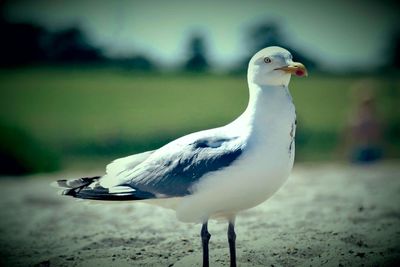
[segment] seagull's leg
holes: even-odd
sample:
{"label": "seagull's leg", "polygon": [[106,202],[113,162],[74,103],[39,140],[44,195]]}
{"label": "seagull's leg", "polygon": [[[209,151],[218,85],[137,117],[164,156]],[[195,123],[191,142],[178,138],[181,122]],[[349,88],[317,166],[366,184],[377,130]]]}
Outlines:
{"label": "seagull's leg", "polygon": [[230,267],[236,267],[236,250],[235,245],[236,235],[234,230],[234,226],[235,224],[234,219],[233,219],[229,221],[228,229],[227,233],[229,245],[230,253]]}
{"label": "seagull's leg", "polygon": [[201,234],[202,243],[203,253],[203,267],[209,267],[209,248],[208,246],[211,235],[210,234],[208,231],[208,221],[207,221],[202,225]]}

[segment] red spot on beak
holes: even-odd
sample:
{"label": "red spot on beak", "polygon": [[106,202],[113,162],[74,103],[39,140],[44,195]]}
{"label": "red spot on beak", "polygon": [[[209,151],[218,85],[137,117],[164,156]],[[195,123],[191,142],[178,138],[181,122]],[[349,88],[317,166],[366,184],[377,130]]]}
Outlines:
{"label": "red spot on beak", "polygon": [[299,70],[296,70],[295,74],[298,76],[304,76],[304,74],[305,74],[303,70],[297,69]]}

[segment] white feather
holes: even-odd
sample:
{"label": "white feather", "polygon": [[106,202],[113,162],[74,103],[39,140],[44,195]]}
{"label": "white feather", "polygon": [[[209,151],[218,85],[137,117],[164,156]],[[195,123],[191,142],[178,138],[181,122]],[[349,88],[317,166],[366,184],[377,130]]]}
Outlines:
{"label": "white feather", "polygon": [[114,186],[117,186],[125,181],[122,179],[125,178],[119,174],[130,169],[132,169],[149,157],[154,151],[145,152],[117,159],[112,162],[106,166],[106,175],[100,179],[100,185],[106,188],[110,188]]}

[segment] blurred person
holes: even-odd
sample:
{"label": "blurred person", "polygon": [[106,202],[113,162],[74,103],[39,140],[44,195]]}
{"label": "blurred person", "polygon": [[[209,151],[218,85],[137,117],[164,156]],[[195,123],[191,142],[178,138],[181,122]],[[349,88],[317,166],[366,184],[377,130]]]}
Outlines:
{"label": "blurred person", "polygon": [[380,160],[383,156],[383,130],[382,132],[383,127],[380,116],[377,111],[376,102],[377,98],[375,93],[376,83],[370,80],[363,80],[356,83],[352,86],[353,99],[352,110],[349,115],[345,131],[345,139],[348,156],[353,163],[371,163]]}

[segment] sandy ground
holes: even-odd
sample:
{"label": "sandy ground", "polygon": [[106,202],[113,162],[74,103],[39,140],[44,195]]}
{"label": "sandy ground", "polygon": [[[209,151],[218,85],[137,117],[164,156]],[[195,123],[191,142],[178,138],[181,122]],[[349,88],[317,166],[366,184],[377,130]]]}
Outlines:
{"label": "sandy ground", "polygon": [[[383,163],[373,166],[321,165],[306,164],[297,165],[289,181],[275,196],[263,204],[238,216],[236,225],[238,266],[400,266],[400,167],[398,163]],[[89,204],[69,198],[58,196],[49,183],[56,179],[65,177],[65,173],[21,178],[1,179],[1,211],[0,234],[1,266],[186,266],[201,266],[200,225],[179,223],[176,219],[174,212],[143,203],[105,204]],[[210,249],[211,266],[229,266],[228,246],[226,239],[226,223],[210,222],[209,229],[211,234]],[[67,176],[80,176],[76,173]]]}

